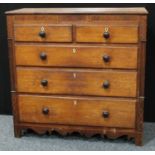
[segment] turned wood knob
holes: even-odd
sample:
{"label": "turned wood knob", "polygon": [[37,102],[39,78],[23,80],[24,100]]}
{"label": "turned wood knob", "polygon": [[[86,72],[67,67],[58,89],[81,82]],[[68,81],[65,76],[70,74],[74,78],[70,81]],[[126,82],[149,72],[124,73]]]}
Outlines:
{"label": "turned wood knob", "polygon": [[105,80],[103,84],[103,88],[107,89],[108,87],[109,89],[110,84],[111,83],[107,80]]}
{"label": "turned wood knob", "polygon": [[39,35],[41,38],[45,38],[46,36],[46,35],[45,31],[41,31],[40,30]]}
{"label": "turned wood knob", "polygon": [[109,112],[108,111],[104,111],[102,114],[102,115],[104,118],[108,118],[109,116]]}
{"label": "turned wood knob", "polygon": [[45,52],[41,52],[40,55],[40,59],[42,60],[46,60],[47,58],[47,56]]}
{"label": "turned wood knob", "polygon": [[48,85],[48,81],[46,80],[41,80],[41,85],[43,86],[47,86]]}
{"label": "turned wood knob", "polygon": [[42,109],[42,113],[45,115],[49,114],[49,109],[46,107]]}
{"label": "turned wood knob", "polygon": [[108,55],[104,55],[103,58],[104,63],[105,62],[109,62],[110,60],[110,56]]}
{"label": "turned wood knob", "polygon": [[104,32],[103,37],[106,39],[110,38],[110,34],[107,30],[107,32]]}

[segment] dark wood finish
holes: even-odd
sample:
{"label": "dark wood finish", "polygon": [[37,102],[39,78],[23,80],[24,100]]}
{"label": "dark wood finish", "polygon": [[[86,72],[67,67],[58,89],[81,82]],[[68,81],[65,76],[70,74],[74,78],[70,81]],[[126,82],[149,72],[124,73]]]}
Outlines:
{"label": "dark wood finish", "polygon": [[54,9],[45,9],[24,9],[7,12],[8,36],[10,60],[11,77],[12,89],[11,87],[14,118],[14,129],[16,137],[20,137],[26,129],[31,129],[40,134],[56,131],[63,135],[70,134],[76,132],[89,137],[99,133],[102,136],[106,135],[110,138],[116,138],[125,135],[129,138],[135,138],[135,145],[142,145],[143,129],[143,117],[145,66],[145,56],[147,17],[147,11],[143,8],[93,8],[78,8],[62,9],[58,8]]}

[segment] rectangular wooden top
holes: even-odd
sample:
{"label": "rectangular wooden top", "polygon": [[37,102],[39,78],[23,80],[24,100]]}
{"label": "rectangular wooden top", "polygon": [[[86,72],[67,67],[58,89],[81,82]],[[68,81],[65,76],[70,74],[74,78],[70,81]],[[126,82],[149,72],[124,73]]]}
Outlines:
{"label": "rectangular wooden top", "polygon": [[136,8],[131,7],[133,8],[25,8],[9,11],[6,12],[6,14],[20,14],[18,15],[23,14],[134,14],[132,15],[141,14],[146,14],[148,13],[146,9],[142,7],[136,7],[138,8],[134,7]]}

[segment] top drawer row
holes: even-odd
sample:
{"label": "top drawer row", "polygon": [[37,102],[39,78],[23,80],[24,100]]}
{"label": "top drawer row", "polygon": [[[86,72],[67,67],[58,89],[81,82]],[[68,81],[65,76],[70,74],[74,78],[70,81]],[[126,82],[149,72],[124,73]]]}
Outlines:
{"label": "top drawer row", "polygon": [[70,25],[52,25],[50,24],[42,26],[43,25],[36,25],[30,24],[32,25],[15,25],[14,29],[15,41],[37,42],[69,42],[88,43],[137,43],[138,41],[138,26],[136,25],[74,25],[76,26]]}

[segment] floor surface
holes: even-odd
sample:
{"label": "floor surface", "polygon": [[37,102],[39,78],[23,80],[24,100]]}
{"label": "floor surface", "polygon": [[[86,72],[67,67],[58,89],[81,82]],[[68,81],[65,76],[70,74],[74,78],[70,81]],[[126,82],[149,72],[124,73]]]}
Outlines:
{"label": "floor surface", "polygon": [[13,125],[12,116],[10,116],[0,115],[0,150],[8,151],[19,150],[23,151],[30,150],[35,151],[39,150],[52,151],[105,151],[110,151],[108,150],[115,151],[122,150],[126,151],[141,150],[154,150],[155,152],[155,123],[145,123],[144,126],[144,146],[140,147],[139,146],[135,146],[132,140],[128,142],[125,138],[121,138],[114,140],[104,139],[100,137],[98,137],[86,138],[79,135],[74,134],[70,136],[63,137],[57,134],[51,135],[38,135],[34,133],[30,133],[26,134],[21,138],[15,138],[13,132]]}

